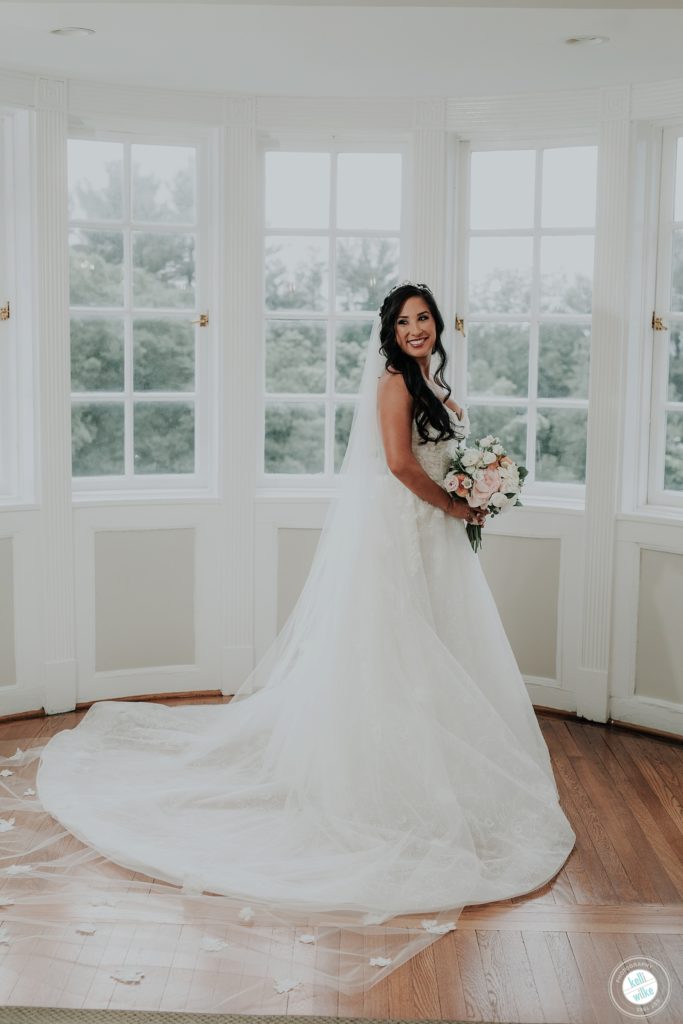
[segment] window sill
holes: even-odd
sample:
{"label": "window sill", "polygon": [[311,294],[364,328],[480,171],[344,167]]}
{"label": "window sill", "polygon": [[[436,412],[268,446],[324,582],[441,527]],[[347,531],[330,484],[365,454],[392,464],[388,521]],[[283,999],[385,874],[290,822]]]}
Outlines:
{"label": "window sill", "polygon": [[638,522],[646,524],[661,525],[670,525],[680,527],[683,522],[683,507],[681,508],[658,506],[649,506],[651,507],[639,508],[632,512],[617,513],[616,518],[619,521],[630,522]]}
{"label": "window sill", "polygon": [[198,491],[157,491],[151,492],[133,491],[116,491],[78,492],[72,494],[72,503],[74,507],[113,505],[196,504],[200,503],[209,504],[218,504],[222,501],[220,497],[204,490]]}

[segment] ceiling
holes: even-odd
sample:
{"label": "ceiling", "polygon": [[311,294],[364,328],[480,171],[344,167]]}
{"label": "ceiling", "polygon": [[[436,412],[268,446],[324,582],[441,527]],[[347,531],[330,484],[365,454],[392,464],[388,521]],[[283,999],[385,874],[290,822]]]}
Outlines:
{"label": "ceiling", "polygon": [[[528,0],[524,7],[500,0],[496,4],[391,0],[370,4],[355,2],[333,5],[321,0],[297,4],[284,0],[267,5],[226,2],[76,2],[0,2],[0,69],[40,72],[95,81],[243,94],[354,97],[473,96],[654,81],[683,77],[683,0],[661,0],[642,8],[633,3],[604,0],[600,7],[584,2]],[[52,28],[77,25],[93,28],[97,34],[87,37],[60,37],[49,34]],[[564,41],[568,36],[607,35],[611,42],[601,46],[569,46]]]}

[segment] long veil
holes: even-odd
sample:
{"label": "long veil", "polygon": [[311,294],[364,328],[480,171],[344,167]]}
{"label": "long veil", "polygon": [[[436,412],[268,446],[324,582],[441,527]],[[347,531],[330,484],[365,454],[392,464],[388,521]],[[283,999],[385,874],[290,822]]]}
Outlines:
{"label": "long veil", "polygon": [[[78,1005],[97,972],[112,986],[137,985],[135,1007],[147,1008],[145,991],[158,993],[179,949],[205,1001],[156,1004],[150,1008],[259,1011],[296,1007],[322,989],[349,995],[367,990],[455,927],[462,907],[526,893],[554,877],[575,841],[559,805],[548,753],[479,565],[458,523],[418,499],[387,470],[377,415],[377,381],[383,369],[379,316],[375,317],[345,457],[307,581],[281,630],[227,705],[168,706],[149,702],[99,701],[74,728],[49,736],[49,723],[17,723],[13,739],[2,741],[0,772],[0,953],[10,965],[43,955],[67,1005]],[[461,580],[440,580],[453,621],[460,622],[468,642],[449,648],[430,594],[418,527],[427,515],[439,533],[439,545],[455,545]]]}

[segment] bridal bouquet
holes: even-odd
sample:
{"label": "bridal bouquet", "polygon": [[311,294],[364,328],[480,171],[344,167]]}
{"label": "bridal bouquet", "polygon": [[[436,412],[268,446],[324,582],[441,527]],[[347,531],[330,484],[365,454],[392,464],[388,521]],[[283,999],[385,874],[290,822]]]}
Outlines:
{"label": "bridal bouquet", "polygon": [[[467,501],[471,508],[487,508],[490,513],[495,516],[515,505],[522,505],[519,494],[528,471],[524,466],[518,465],[508,456],[498,437],[488,434],[471,447],[457,448],[451,457],[443,483],[446,490]],[[481,546],[481,526],[468,523],[466,529],[471,546],[476,553]]]}

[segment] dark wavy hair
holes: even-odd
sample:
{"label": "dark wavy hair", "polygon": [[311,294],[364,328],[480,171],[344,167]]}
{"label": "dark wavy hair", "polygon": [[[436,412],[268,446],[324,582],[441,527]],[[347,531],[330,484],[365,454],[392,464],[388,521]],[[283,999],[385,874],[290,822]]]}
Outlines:
{"label": "dark wavy hair", "polygon": [[[436,339],[433,352],[439,356],[440,361],[434,373],[435,382],[446,389],[448,399],[452,390],[442,376],[448,357],[441,341],[444,326],[444,322],[431,290],[426,284],[411,284],[399,285],[386,295],[379,312],[381,320],[380,336],[381,342],[379,351],[385,358],[385,368],[400,372],[414,401],[413,414],[422,445],[430,440],[435,442],[456,437],[446,407],[427,384],[417,361],[406,354],[400,347],[396,339],[396,322],[406,300],[412,297],[422,297],[430,311],[436,324]],[[440,432],[436,437],[431,437],[427,430],[427,423]]]}

